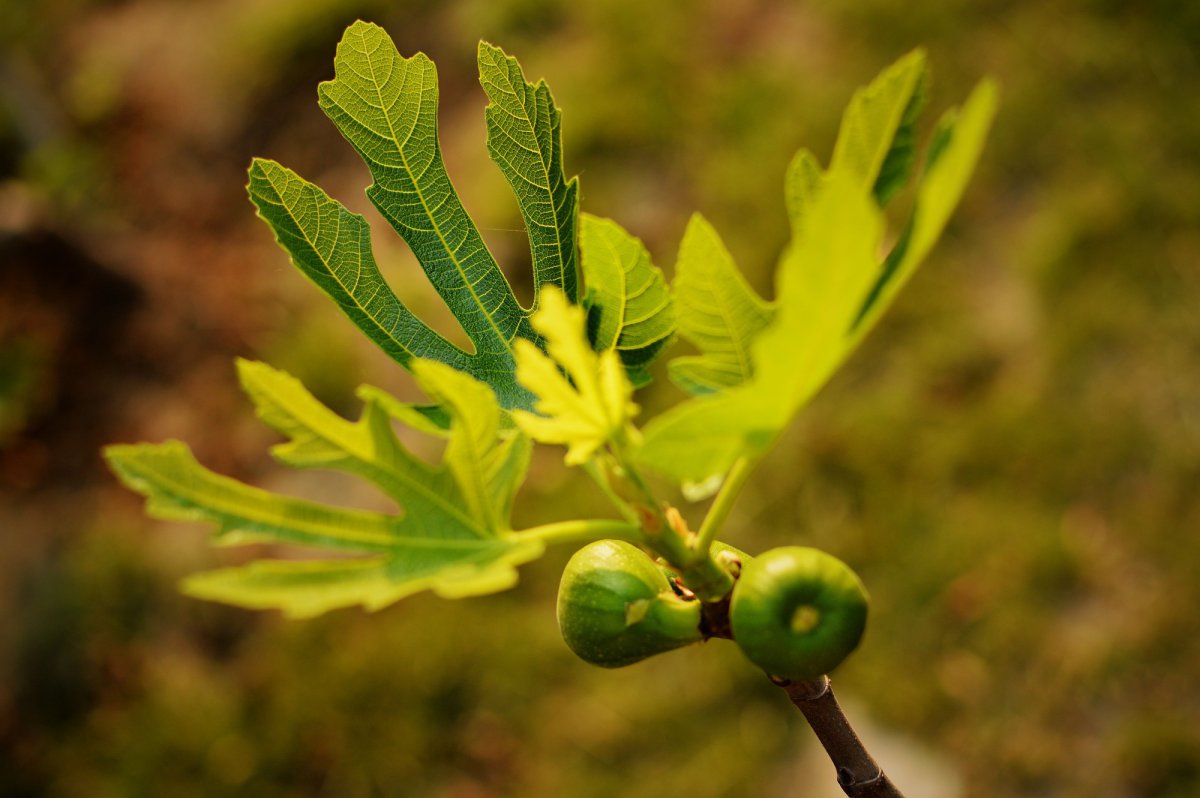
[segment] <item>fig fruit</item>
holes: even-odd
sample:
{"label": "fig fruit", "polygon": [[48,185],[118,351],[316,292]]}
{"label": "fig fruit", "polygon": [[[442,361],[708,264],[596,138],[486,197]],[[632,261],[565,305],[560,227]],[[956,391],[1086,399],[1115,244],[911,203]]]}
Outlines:
{"label": "fig fruit", "polygon": [[560,630],[566,643],[577,656],[591,664],[614,668],[634,663],[650,656],[701,641],[700,603],[677,596],[666,574],[645,552],[624,541],[604,540],[591,543],[575,553],[565,567],[558,592],[557,613]]}
{"label": "fig fruit", "polygon": [[816,549],[794,546],[773,549],[745,563],[732,595],[730,618],[734,640],[749,659],[771,675],[796,680],[814,679],[830,672],[856,648],[864,631],[867,615],[867,594],[858,576],[842,561]]}

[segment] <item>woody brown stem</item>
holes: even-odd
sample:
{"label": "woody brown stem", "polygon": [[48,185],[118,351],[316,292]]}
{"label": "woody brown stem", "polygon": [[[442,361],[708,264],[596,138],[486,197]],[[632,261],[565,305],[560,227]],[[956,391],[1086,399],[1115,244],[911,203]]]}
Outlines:
{"label": "woody brown stem", "polygon": [[[802,713],[834,765],[838,784],[849,798],[905,798],[870,755],[850,723],[835,696],[828,675],[812,680],[791,680],[770,676],[772,682],[784,690],[792,702]],[[717,601],[706,601],[701,603],[701,631],[705,639],[719,638],[735,640],[729,617],[732,593],[728,593]],[[738,561],[735,572],[741,569]]]}
{"label": "woody brown stem", "polygon": [[836,768],[837,781],[846,795],[852,798],[904,798],[900,792],[870,755],[848,721],[833,692],[828,677],[823,676],[816,680],[792,681],[772,677],[772,681],[783,689],[793,703],[802,713]]}
{"label": "woody brown stem", "polygon": [[[812,729],[835,767],[837,780],[844,793],[852,798],[905,798],[870,755],[850,723],[835,696],[828,676],[823,676],[818,679],[794,681],[772,676],[770,680],[785,691],[792,702],[801,712]],[[701,629],[706,639],[717,638],[734,639],[729,619],[729,596],[722,601],[701,604]]]}

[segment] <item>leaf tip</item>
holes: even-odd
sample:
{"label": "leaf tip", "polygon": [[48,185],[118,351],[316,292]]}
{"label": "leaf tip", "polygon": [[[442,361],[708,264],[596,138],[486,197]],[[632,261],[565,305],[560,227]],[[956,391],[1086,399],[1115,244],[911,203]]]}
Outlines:
{"label": "leaf tip", "polygon": [[146,496],[149,490],[144,475],[147,470],[153,471],[160,467],[165,461],[174,460],[194,461],[190,448],[183,442],[173,438],[160,443],[112,444],[102,448],[102,455],[110,469],[125,486]]}
{"label": "leaf tip", "polygon": [[[269,200],[271,194],[279,195],[280,191],[276,182],[282,177],[285,181],[292,173],[288,169],[272,159],[256,157],[251,160],[247,171],[248,179],[246,188],[251,200],[256,206],[260,206],[260,200]],[[259,207],[261,217],[262,207]]]}
{"label": "leaf tip", "polygon": [[115,460],[118,460],[125,455],[125,450],[131,448],[131,444],[109,444],[102,447],[101,452],[102,457],[110,464]]}
{"label": "leaf tip", "polygon": [[916,47],[905,54],[898,59],[880,75],[880,79],[876,83],[882,82],[891,77],[911,74],[913,82],[918,82],[925,77],[928,71],[928,53],[924,47]]}
{"label": "leaf tip", "polygon": [[264,178],[266,173],[273,161],[260,157],[253,157],[247,169],[248,180],[247,189],[252,192],[256,180]]}
{"label": "leaf tip", "polygon": [[979,103],[986,108],[989,114],[993,114],[999,102],[1000,94],[1000,85],[998,80],[991,76],[985,76],[975,86],[967,100],[969,104]]}
{"label": "leaf tip", "polygon": [[477,51],[477,57],[481,66],[485,55],[495,57],[498,53],[502,58],[507,57],[507,53],[500,47],[482,39],[478,42]]}
{"label": "leaf tip", "polygon": [[928,53],[925,47],[919,46],[911,50],[900,59],[900,63],[919,65],[923,69],[927,69],[928,59]]}
{"label": "leaf tip", "polygon": [[687,223],[681,243],[680,248],[682,250],[685,242],[694,242],[698,237],[705,236],[709,238],[717,237],[715,229],[706,217],[700,211],[696,211],[691,214]]}
{"label": "leaf tip", "polygon": [[248,382],[265,373],[277,371],[264,362],[240,357],[235,357],[235,367],[241,386],[246,387]]}
{"label": "leaf tip", "polygon": [[119,481],[129,487],[133,487],[129,480],[128,463],[140,446],[135,444],[110,444],[102,448],[101,455],[110,471],[117,477]]}
{"label": "leaf tip", "polygon": [[360,18],[350,24],[344,31],[342,40],[344,41],[352,33],[363,37],[369,33],[376,32],[386,35],[381,27],[374,23]]}

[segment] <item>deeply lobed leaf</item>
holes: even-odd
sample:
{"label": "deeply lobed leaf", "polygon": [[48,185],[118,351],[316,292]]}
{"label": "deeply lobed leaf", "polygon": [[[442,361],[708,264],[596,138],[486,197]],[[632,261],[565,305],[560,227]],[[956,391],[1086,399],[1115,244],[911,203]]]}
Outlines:
{"label": "deeply lobed leaf", "polygon": [[[701,482],[724,474],[738,458],[757,456],[773,441],[797,410],[815,394],[873,325],[938,239],[974,168],[996,108],[995,85],[985,81],[974,90],[961,111],[948,112],[935,130],[917,192],[913,215],[893,250],[881,259],[877,254],[883,223],[879,205],[891,197],[911,167],[912,134],[927,80],[923,56],[916,52],[898,62],[855,97],[845,115],[830,168],[824,173],[811,153],[800,151],[788,169],[785,195],[794,233],[777,272],[776,320],[752,338],[749,379],[733,380],[722,393],[692,398],[650,422],[638,458],[646,465],[684,482]],[[725,331],[716,339],[728,348],[736,339]],[[725,262],[717,252],[708,259]]]}
{"label": "deeply lobed leaf", "polygon": [[[513,416],[518,426],[533,439],[540,442],[567,445],[566,463],[583,464],[605,444],[623,435],[626,425],[639,409],[632,401],[632,388],[624,373],[615,350],[609,349],[597,355],[588,344],[582,309],[570,304],[558,291],[545,291],[543,306],[534,317],[534,325],[547,341],[549,357],[527,341],[519,344],[517,375],[522,384],[536,395],[535,413],[515,409]],[[559,369],[560,365],[570,380]]]}
{"label": "deeply lobed leaf", "polygon": [[411,364],[422,388],[445,409],[450,422],[443,462],[433,466],[403,448],[390,424],[397,415],[425,419],[418,424],[440,429],[420,412],[381,402],[377,390],[364,389],[364,413],[358,422],[348,422],[325,408],[292,377],[261,363],[239,361],[240,377],[263,419],[290,439],[273,450],[278,459],[292,466],[345,470],[374,482],[404,509],[398,516],[328,506],[274,494],[216,474],[199,465],[183,443],[110,447],[105,454],[125,484],[147,497],[147,512],[158,517],[216,522],[218,543],[277,543],[332,550],[358,556],[348,560],[263,561],[190,577],[184,587],[193,595],[250,607],[276,607],[291,615],[309,615],[357,603],[373,610],[422,589],[453,597],[492,592],[512,585],[516,579],[515,565],[540,557],[542,543],[515,538],[509,525],[508,509],[529,463],[529,440],[501,424],[502,412],[491,389],[465,374],[435,361],[416,360]]}
{"label": "deeply lobed leaf", "polygon": [[488,152],[499,166],[515,193],[530,239],[536,296],[544,284],[557,285],[572,303],[578,300],[578,272],[576,234],[578,222],[578,178],[566,180],[562,165],[561,115],[544,80],[535,85],[526,82],[518,61],[496,46],[480,41],[478,48],[479,79],[491,102],[486,110]]}
{"label": "deeply lobed leaf", "polygon": [[265,159],[254,159],[249,172],[248,192],[261,217],[272,228],[281,246],[290,254],[294,265],[328,294],[354,323],[390,356],[404,364],[414,357],[430,357],[465,370],[470,357],[416,318],[392,292],[379,270],[372,254],[368,224],[362,215],[352,213],[320,189],[279,164]]}
{"label": "deeply lobed leaf", "polygon": [[699,482],[725,472],[739,457],[756,455],[770,444],[796,411],[816,391],[840,361],[848,316],[853,314],[876,275],[875,249],[882,228],[879,212],[848,174],[840,174],[825,182],[811,208],[808,224],[811,231],[792,244],[784,257],[779,270],[775,321],[752,341],[753,377],[723,392],[694,397],[652,420],[644,430],[644,443],[637,456],[642,463],[682,481]]}
{"label": "deeply lobed leaf", "polygon": [[404,59],[381,27],[359,21],[350,26],[336,49],[335,78],[318,87],[319,105],[366,162],[374,181],[366,194],[413,251],[436,290],[451,309],[475,348],[465,370],[490,383],[506,405],[524,404],[526,399],[512,378],[514,339],[534,337],[527,317],[460,200],[444,167],[437,128],[438,83],[435,66],[423,53]]}
{"label": "deeply lobed leaf", "polygon": [[[445,362],[490,385],[505,408],[529,408],[533,399],[514,378],[516,341],[540,342],[528,318],[533,308],[522,308],[452,185],[441,154],[437,125],[438,81],[434,65],[422,52],[405,59],[381,27],[359,21],[349,26],[337,48],[334,79],[319,85],[319,105],[368,166],[374,181],[366,194],[410,247],[428,278],[464,329],[474,351],[461,351],[414,316],[389,288],[372,256],[367,222],[292,171],[262,158],[252,162],[248,191],[261,216],[297,266],[338,304],[344,313],[389,355],[406,367],[416,357]],[[566,178],[562,165],[561,115],[545,82],[527,83],[517,60],[481,41],[477,54],[480,81],[490,101],[486,111],[488,150],[512,187],[529,235],[535,283],[535,308],[545,286],[557,287],[574,303],[579,295],[578,180]],[[646,382],[645,367],[671,336],[672,324],[668,306],[650,326],[628,331],[616,344],[632,378]],[[639,294],[596,290],[588,305],[606,316],[635,317],[647,300]],[[629,273],[633,280],[658,273],[648,264]]]}

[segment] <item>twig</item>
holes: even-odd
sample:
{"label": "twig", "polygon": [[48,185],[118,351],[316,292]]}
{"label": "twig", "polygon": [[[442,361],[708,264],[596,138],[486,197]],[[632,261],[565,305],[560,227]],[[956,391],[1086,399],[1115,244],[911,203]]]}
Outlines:
{"label": "twig", "polygon": [[[849,722],[835,696],[828,676],[823,676],[818,679],[796,681],[770,676],[771,681],[785,691],[792,702],[802,713],[819,740],[836,769],[836,778],[844,793],[851,798],[905,798],[870,755]],[[721,602],[702,604],[702,629],[706,639],[715,638],[734,639],[729,618],[729,598]]]}
{"label": "twig", "polygon": [[836,769],[837,781],[846,795],[852,798],[903,798],[903,796],[869,754],[848,721],[833,692],[828,677],[823,676],[815,680],[793,682],[772,677],[773,682],[783,688],[793,703],[802,713],[824,748]]}

